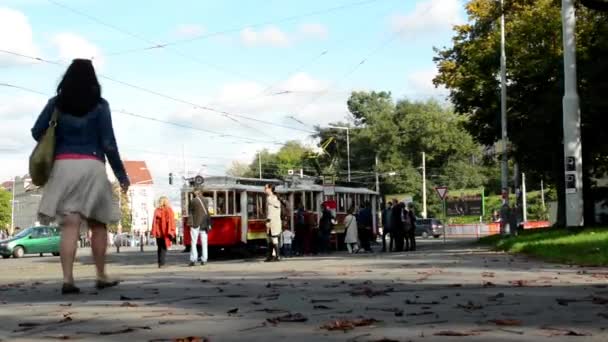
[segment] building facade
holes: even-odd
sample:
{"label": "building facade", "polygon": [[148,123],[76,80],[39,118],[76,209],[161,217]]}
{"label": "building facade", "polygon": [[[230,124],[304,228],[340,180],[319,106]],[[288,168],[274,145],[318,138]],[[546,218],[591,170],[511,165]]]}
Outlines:
{"label": "building facade", "polygon": [[42,195],[42,189],[32,184],[28,175],[23,177],[16,177],[14,185],[14,199],[13,206],[14,210],[13,219],[13,228],[15,227],[26,228],[38,225],[38,217],[37,213]]}

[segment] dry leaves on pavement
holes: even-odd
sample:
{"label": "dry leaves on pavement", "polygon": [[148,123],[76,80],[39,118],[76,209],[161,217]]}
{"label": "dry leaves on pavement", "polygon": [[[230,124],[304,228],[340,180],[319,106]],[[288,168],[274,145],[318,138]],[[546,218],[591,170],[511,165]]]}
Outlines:
{"label": "dry leaves on pavement", "polygon": [[305,322],[309,319],[303,315],[299,313],[294,313],[296,314],[289,314],[272,318],[268,318],[267,321],[268,322],[272,324],[278,324],[279,322],[288,323],[294,323]]}
{"label": "dry leaves on pavement", "polygon": [[350,292],[351,296],[366,296],[370,298],[377,296],[387,296],[388,294],[389,293],[394,291],[394,289],[392,288],[388,288],[381,290],[375,290],[369,287],[362,287],[364,288],[355,289]]}
{"label": "dry leaves on pavement", "polygon": [[490,320],[487,322],[494,323],[495,325],[502,326],[519,326],[523,323],[519,320],[511,319],[493,319],[495,320]]}
{"label": "dry leaves on pavement", "polygon": [[479,332],[469,331],[453,331],[449,330],[447,331],[442,331],[435,333],[434,332],[434,336],[445,336],[460,337],[471,336],[475,336],[479,335]]}
{"label": "dry leaves on pavement", "polygon": [[331,331],[336,331],[340,330],[345,332],[351,330],[355,329],[357,327],[371,326],[381,321],[371,318],[363,318],[365,319],[360,319],[348,320],[350,319],[337,320],[324,324],[319,328]]}

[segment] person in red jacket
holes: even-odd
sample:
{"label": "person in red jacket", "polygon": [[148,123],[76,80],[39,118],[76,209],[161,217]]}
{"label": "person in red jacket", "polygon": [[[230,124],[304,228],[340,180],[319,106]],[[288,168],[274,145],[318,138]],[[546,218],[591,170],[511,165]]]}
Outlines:
{"label": "person in red jacket", "polygon": [[176,235],[176,229],[174,212],[170,206],[168,198],[163,196],[159,200],[159,205],[155,211],[151,235],[156,238],[157,248],[158,264],[159,268],[164,267],[166,260],[166,254],[171,245],[172,241]]}

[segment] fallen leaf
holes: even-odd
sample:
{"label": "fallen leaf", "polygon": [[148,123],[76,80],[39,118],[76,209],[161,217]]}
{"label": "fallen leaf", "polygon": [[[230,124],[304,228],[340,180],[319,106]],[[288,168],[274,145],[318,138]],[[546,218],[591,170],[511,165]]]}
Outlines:
{"label": "fallen leaf", "polygon": [[128,302],[124,302],[119,306],[124,307],[138,307],[139,305],[132,303]]}
{"label": "fallen leaf", "polygon": [[296,314],[289,314],[272,318],[267,319],[267,322],[274,324],[278,324],[279,322],[288,323],[301,322],[305,322],[309,319],[303,315],[299,313],[294,313]]}
{"label": "fallen leaf", "polygon": [[405,304],[412,305],[437,305],[440,303],[436,301],[426,302],[421,302],[415,301],[407,300],[406,299]]}
{"label": "fallen leaf", "polygon": [[459,308],[472,311],[477,310],[483,309],[483,306],[474,304],[472,301],[468,301],[466,305],[460,304],[457,305],[457,308]]}
{"label": "fallen leaf", "polygon": [[431,315],[435,313],[431,311],[422,311],[424,312],[414,313],[410,313],[406,315],[408,316],[416,316]]}
{"label": "fallen leaf", "polygon": [[484,281],[483,283],[483,287],[485,288],[490,287],[495,287],[496,285],[494,283],[487,281],[488,282]]}
{"label": "fallen leaf", "polygon": [[229,314],[236,314],[239,310],[238,308],[234,308],[229,310],[226,312]]}
{"label": "fallen leaf", "polygon": [[350,292],[351,296],[366,296],[370,298],[377,296],[386,296],[389,292],[393,292],[394,290],[393,288],[389,288],[382,290],[374,290],[368,287],[362,287],[364,288],[356,289]]}
{"label": "fallen leaf", "polygon": [[499,326],[519,326],[523,323],[519,320],[511,319],[493,319],[495,320],[490,320],[487,322],[493,323]]}
{"label": "fallen leaf", "polygon": [[517,280],[513,281],[509,281],[509,285],[510,284],[517,287],[523,287],[527,285],[528,283],[528,281],[524,280]]}
{"label": "fallen leaf", "polygon": [[125,334],[129,333],[134,332],[137,330],[151,330],[151,328],[146,326],[141,326],[143,327],[127,327],[123,329],[111,331],[104,331],[97,333],[100,335],[104,336],[121,334]]}
{"label": "fallen leaf", "polygon": [[279,309],[263,308],[265,309],[254,310],[258,312],[275,313],[288,313],[288,311],[287,310]]}
{"label": "fallen leaf", "polygon": [[60,306],[65,307],[71,307],[72,305],[72,303],[66,303],[64,304],[60,304]]}
{"label": "fallen leaf", "polygon": [[471,331],[465,332],[467,331],[453,331],[449,330],[447,331],[442,331],[435,333],[434,332],[434,336],[448,336],[459,337],[472,336],[476,336],[480,334],[477,332]]}
{"label": "fallen leaf", "polygon": [[327,306],[323,305],[317,305],[313,306],[313,309],[318,310],[330,310],[331,308]]}
{"label": "fallen leaf", "polygon": [[447,286],[453,288],[458,287],[462,287],[462,284],[451,284]]}
{"label": "fallen leaf", "polygon": [[341,330],[346,332],[353,329],[357,327],[370,326],[381,321],[372,318],[367,319],[343,320],[336,320],[323,325],[319,328],[331,331]]}
{"label": "fallen leaf", "polygon": [[504,293],[499,293],[493,296],[488,297],[488,301],[497,301],[497,300],[505,297]]}
{"label": "fallen leaf", "polygon": [[547,326],[544,326],[540,329],[552,331],[549,335],[550,336],[591,336],[591,334],[589,333],[576,331],[571,329],[565,328],[559,328]]}
{"label": "fallen leaf", "polygon": [[493,272],[483,272],[482,275],[482,277],[487,277],[491,278],[495,277],[495,273]]}
{"label": "fallen leaf", "polygon": [[121,295],[119,300],[123,301],[136,300],[141,300],[144,298],[134,298]]}
{"label": "fallen leaf", "polygon": [[319,303],[327,303],[336,302],[339,300],[335,299],[312,299],[311,298],[310,303],[314,304]]}

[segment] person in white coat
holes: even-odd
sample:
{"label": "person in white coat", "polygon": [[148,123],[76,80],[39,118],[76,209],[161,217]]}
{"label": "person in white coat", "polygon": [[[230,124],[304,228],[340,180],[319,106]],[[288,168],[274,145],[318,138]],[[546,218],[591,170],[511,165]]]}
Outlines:
{"label": "person in white coat", "polygon": [[358,241],[358,233],[357,218],[353,215],[354,211],[354,208],[350,208],[348,211],[348,215],[345,217],[344,221],[346,232],[345,239],[345,243],[350,254],[359,252]]}
{"label": "person in white coat", "polygon": [[268,184],[265,187],[265,192],[267,195],[267,221],[266,219],[268,242],[268,247],[269,253],[266,261],[279,261],[279,238],[282,232],[281,207],[281,203],[275,193],[275,189],[274,185]]}

